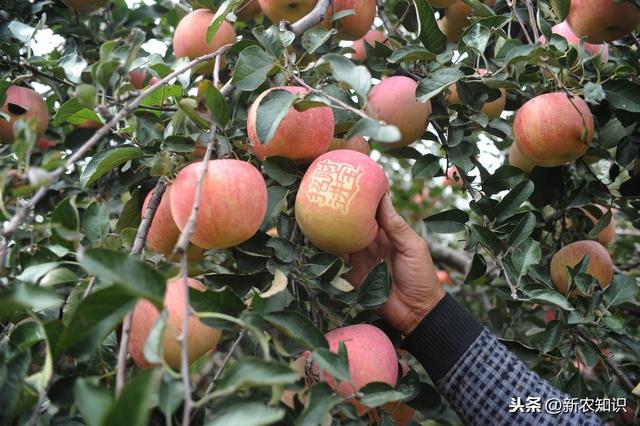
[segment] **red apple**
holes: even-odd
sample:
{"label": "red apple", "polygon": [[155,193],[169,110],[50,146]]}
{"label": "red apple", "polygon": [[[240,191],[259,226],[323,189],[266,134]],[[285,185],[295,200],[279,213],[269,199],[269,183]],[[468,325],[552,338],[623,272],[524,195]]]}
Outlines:
{"label": "red apple", "polygon": [[241,3],[241,5],[236,9],[235,13],[238,19],[245,22],[249,21],[254,18],[257,14],[261,13],[260,5],[258,0],[246,0]]}
{"label": "red apple", "polygon": [[10,86],[7,90],[4,104],[1,111],[9,116],[8,121],[0,117],[0,142],[13,143],[15,139],[13,126],[17,121],[35,119],[35,131],[38,139],[43,136],[48,126],[49,114],[47,105],[41,95],[30,89],[18,86]]}
{"label": "red apple", "polygon": [[330,107],[320,107],[308,109],[300,112],[291,107],[285,118],[281,121],[272,139],[265,144],[258,139],[256,124],[258,105],[267,94],[274,90],[285,90],[293,94],[307,94],[307,89],[295,86],[274,87],[260,94],[249,109],[247,120],[247,135],[252,144],[252,149],[255,155],[261,160],[273,156],[282,156],[301,163],[309,162],[326,152],[333,141],[334,123],[334,116]]}
{"label": "red apple", "polygon": [[335,14],[344,10],[353,10],[355,14],[340,19],[335,22],[335,26],[338,32],[335,37],[345,40],[355,40],[364,37],[370,29],[376,15],[376,0],[334,0],[333,7],[333,13]]}
{"label": "red apple", "polygon": [[444,284],[452,286],[454,283],[448,271],[438,269],[436,272],[438,279],[439,283],[444,285]]}
{"label": "red apple", "polygon": [[432,7],[441,8],[445,8],[450,6],[458,0],[426,0],[426,2],[430,4]]}
{"label": "red apple", "polygon": [[[316,3],[316,0],[259,0],[260,7],[263,12],[273,23],[277,24],[281,21],[286,21],[290,23],[294,23],[309,13],[314,7]],[[325,27],[330,26],[330,14],[328,14],[320,25]]]}
{"label": "red apple", "polygon": [[[468,26],[471,22],[469,18],[473,15],[474,11],[471,7],[462,1],[457,1],[447,8],[445,12],[445,16],[452,28],[464,28]],[[487,6],[491,7],[495,4],[495,0],[485,0],[481,2]]]}
{"label": "red apple", "polygon": [[107,4],[109,0],[62,0],[62,2],[72,9],[81,12],[91,12]]}
{"label": "red apple", "polygon": [[223,21],[210,43],[207,45],[206,38],[207,30],[215,15],[214,12],[207,9],[198,9],[189,13],[181,19],[174,32],[173,43],[174,52],[177,58],[187,57],[193,59],[214,52],[224,45],[236,43],[236,34],[232,25],[228,21]]}
{"label": "red apple", "polygon": [[340,138],[334,138],[330,146],[329,150],[331,151],[341,149],[348,149],[360,152],[366,155],[370,155],[370,148],[368,143],[364,137],[355,135],[348,139]]}
{"label": "red apple", "polygon": [[535,166],[533,162],[521,153],[517,145],[515,143],[510,146],[509,150],[508,159],[508,164],[512,166],[520,168],[525,174],[529,174]]}
{"label": "red apple", "polygon": [[[612,212],[612,216],[610,221],[608,225],[597,234],[596,239],[597,241],[606,246],[615,238],[616,226],[615,212]],[[599,218],[594,217],[587,209],[581,207],[580,211],[581,210],[587,218],[591,220],[594,225],[599,221]],[[594,205],[601,211],[604,216],[610,209],[601,205]]]}
{"label": "red apple", "polygon": [[367,247],[376,237],[378,230],[376,215],[379,202],[389,187],[388,181],[383,169],[367,155],[351,150],[337,150],[328,152],[319,157],[310,165],[301,182],[295,202],[295,213],[298,224],[306,237],[318,248],[335,254],[354,253]]}
{"label": "red apple", "polygon": [[[494,119],[499,118],[505,107],[506,103],[506,90],[503,88],[499,88],[501,94],[499,98],[492,101],[487,102],[482,106],[481,111],[488,116],[489,119]],[[449,91],[448,102],[450,105],[461,104],[459,96],[458,96],[456,84],[455,83],[449,86]],[[477,68],[477,75],[482,76],[486,74],[488,70],[481,68]]]}
{"label": "red apple", "polygon": [[[551,28],[552,33],[557,34],[563,37],[567,40],[568,44],[577,48],[580,44],[580,38],[575,34],[566,20],[565,20]],[[609,52],[607,44],[594,44],[586,42],[583,45],[586,52],[603,64],[608,61]],[[544,44],[547,41],[543,34],[540,37],[540,42]]]}
{"label": "red apple", "polygon": [[[243,161],[231,159],[210,160],[203,183],[201,201],[192,242],[198,246],[208,249],[228,248],[240,244],[252,237],[259,228],[265,216],[267,204],[267,191],[265,182],[259,171],[251,164]],[[178,228],[183,230],[190,216],[195,196],[197,180],[204,162],[190,163],[179,172],[172,186],[170,196],[171,212]]]}
{"label": "red apple", "polygon": [[437,24],[441,32],[447,36],[447,43],[458,43],[461,37],[465,27],[458,26],[450,22],[446,15],[437,21]]}
{"label": "red apple", "polygon": [[446,177],[443,182],[444,185],[451,186],[457,188],[463,187],[464,182],[462,176],[458,170],[457,166],[450,166],[446,172]]}
{"label": "red apple", "polygon": [[[551,261],[550,268],[551,277],[554,284],[558,290],[566,294],[569,289],[570,275],[566,267],[574,267],[585,255],[589,255],[589,262],[586,272],[594,277],[602,289],[609,285],[613,277],[613,261],[605,248],[598,242],[586,240],[581,240],[569,244],[563,247],[554,254]],[[580,290],[575,293],[581,294]]]}
{"label": "red apple", "polygon": [[370,47],[375,47],[376,42],[382,44],[387,41],[387,36],[381,31],[373,29],[367,32],[364,37],[361,38],[354,41],[351,47],[354,51],[351,55],[351,60],[358,62],[364,62],[367,57],[366,51],[364,43],[366,42]]}
{"label": "red apple", "polygon": [[[176,370],[180,368],[181,360],[181,348],[177,338],[181,334],[185,299],[185,295],[182,278],[176,278],[167,283],[164,299],[164,306],[168,313],[167,323],[163,336],[163,356],[166,363]],[[159,315],[159,311],[152,303],[145,299],[141,299],[136,305],[133,312],[128,350],[135,363],[142,368],[147,368],[152,366],[144,356],[144,347],[153,326]],[[221,331],[215,328],[210,327],[201,322],[196,316],[190,316],[188,322],[188,332],[187,341],[189,362],[192,363],[208,351],[215,348],[221,336]],[[189,287],[203,292],[206,288],[202,283],[192,278],[188,278]]]}
{"label": "red apple", "polygon": [[567,16],[567,21],[577,36],[580,37],[586,36],[588,42],[595,43],[610,42],[618,39],[634,31],[640,23],[640,10],[630,1],[606,0],[571,0],[569,12]]}
{"label": "red apple", "polygon": [[[171,255],[180,235],[180,231],[175,222],[171,213],[171,204],[170,199],[171,185],[168,185],[157,209],[147,235],[146,244],[148,248],[158,253],[163,254],[167,259],[172,259]],[[190,261],[197,261],[201,259],[203,255],[203,249],[193,244],[190,244],[187,256]],[[153,189],[145,198],[140,216],[144,216],[145,212],[154,193]]]}
{"label": "red apple", "polygon": [[536,165],[544,167],[550,167],[562,165],[575,160],[585,154],[594,132],[594,121],[588,106],[584,100],[576,96],[570,97],[563,92],[556,92],[537,96],[525,103],[518,111],[514,120],[513,128],[514,138],[519,150]]}
{"label": "red apple", "polygon": [[129,76],[131,85],[137,90],[143,90],[146,86],[150,86],[160,81],[156,77],[152,76],[148,79],[148,83],[146,85],[145,82],[149,75],[148,71],[144,70],[136,69],[138,70],[133,70],[129,72]]}
{"label": "red apple", "polygon": [[391,147],[399,147],[406,146],[421,138],[426,128],[432,110],[430,101],[423,103],[416,99],[417,82],[406,76],[393,76],[383,80],[370,90],[367,108],[369,114],[387,123],[396,126],[400,131],[402,140],[384,145]]}
{"label": "red apple", "polygon": [[57,141],[52,140],[44,137],[42,137],[37,140],[36,144],[38,148],[42,151],[45,151],[57,145]]}

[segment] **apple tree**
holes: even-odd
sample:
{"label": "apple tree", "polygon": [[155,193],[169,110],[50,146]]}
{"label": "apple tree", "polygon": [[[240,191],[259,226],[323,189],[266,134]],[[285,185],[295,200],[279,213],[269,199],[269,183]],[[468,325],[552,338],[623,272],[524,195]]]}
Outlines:
{"label": "apple tree", "polygon": [[[428,243],[443,286],[534,371],[573,397],[624,400],[626,410],[599,413],[620,425],[637,422],[640,393],[640,213],[640,41],[634,32],[640,21],[640,0],[583,0],[0,0],[0,384],[0,424],[181,425],[461,424],[416,359],[399,349],[403,337],[377,314],[394,284],[384,261],[372,269],[360,284],[349,280],[348,254],[365,248],[376,235],[376,207],[388,191],[398,211]],[[360,343],[344,344],[353,335]]]}

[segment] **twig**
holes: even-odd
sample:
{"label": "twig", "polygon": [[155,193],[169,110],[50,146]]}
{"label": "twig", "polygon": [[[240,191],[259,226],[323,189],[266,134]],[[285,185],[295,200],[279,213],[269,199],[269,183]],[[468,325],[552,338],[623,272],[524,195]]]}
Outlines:
{"label": "twig", "polygon": [[532,3],[531,4],[531,0],[525,0],[526,5],[528,12],[530,24],[532,28],[534,39],[535,40],[539,40],[539,34]]}
{"label": "twig", "polygon": [[505,279],[511,291],[511,296],[514,300],[518,300],[517,289],[516,287],[511,280],[511,279],[502,260],[499,256],[492,257],[496,263],[504,273]]}
{"label": "twig", "polygon": [[378,15],[382,21],[384,26],[387,31],[389,35],[396,35],[394,36],[400,35],[399,31],[393,24],[390,20],[384,9],[384,5],[382,0],[377,0],[377,5]]}
{"label": "twig", "polygon": [[95,284],[96,280],[95,274],[94,276],[92,276],[86,289],[85,290],[85,291],[82,298],[85,299],[91,292]]}
{"label": "twig", "polygon": [[[235,351],[241,341],[247,333],[247,329],[242,329],[239,334],[222,361],[221,365],[218,368],[212,379],[212,383],[219,378],[230,359],[232,355]],[[194,380],[196,384],[195,383],[194,389],[197,389],[204,384],[205,380],[207,380],[207,376],[211,373],[216,365],[215,359],[213,356],[210,361],[202,368],[200,374],[198,378]],[[210,386],[208,392],[211,388]]]}
{"label": "twig", "polygon": [[144,90],[129,103],[124,106],[113,118],[100,128],[75,152],[67,159],[63,165],[49,173],[49,183],[40,187],[27,203],[26,205],[16,211],[7,224],[3,229],[2,234],[5,239],[0,254],[0,268],[4,268],[6,258],[10,241],[14,235],[22,221],[32,209],[34,209],[38,202],[44,198],[47,192],[58,180],[63,174],[90,151],[103,137],[107,135],[110,129],[115,127],[118,122],[132,114],[143,100],[159,89],[171,80],[184,73],[201,63],[210,60],[223,53],[232,46],[226,45],[214,52],[195,59],[179,69],[166,76]]}
{"label": "twig", "polygon": [[48,73],[41,70],[35,66],[27,63],[17,63],[19,62],[4,59],[0,59],[0,64],[16,69],[20,69],[25,70],[30,72],[34,75],[42,77],[50,80],[55,81],[61,84],[72,87],[76,87],[76,84],[66,79],[57,76],[53,74]]}
{"label": "twig", "polygon": [[291,30],[297,37],[301,36],[304,32],[318,24],[322,22],[329,7],[332,1],[328,0],[318,0],[313,9],[306,15],[294,23],[290,26]]}
{"label": "twig", "polygon": [[514,16],[515,17],[519,24],[522,29],[526,39],[529,44],[533,44],[533,40],[530,37],[527,30],[526,26],[517,12],[514,4],[514,0],[506,0],[506,2],[511,9],[513,17]]}

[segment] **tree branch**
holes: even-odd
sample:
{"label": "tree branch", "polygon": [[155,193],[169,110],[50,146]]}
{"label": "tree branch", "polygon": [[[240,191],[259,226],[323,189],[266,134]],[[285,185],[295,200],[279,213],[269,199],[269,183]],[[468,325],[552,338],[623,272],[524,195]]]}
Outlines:
{"label": "tree branch", "polygon": [[525,37],[527,40],[528,44],[533,44],[533,40],[530,37],[527,30],[525,25],[521,18],[517,12],[515,7],[514,0],[506,0],[506,2],[511,9],[512,13],[512,14],[516,19],[524,33]]}
{"label": "tree branch", "polygon": [[530,24],[532,28],[534,39],[535,41],[539,40],[539,34],[532,3],[531,4],[531,0],[525,0],[526,5],[529,17]]}
{"label": "tree branch", "polygon": [[[618,365],[607,356],[603,356],[602,360],[614,373],[628,389],[630,391],[634,390],[634,386],[630,379],[628,378]],[[576,333],[585,343],[589,344],[593,343],[591,339],[586,334],[583,330],[579,328],[574,328]]]}
{"label": "tree branch", "polygon": [[291,30],[295,35],[297,37],[301,36],[304,32],[318,24],[322,22],[329,7],[331,3],[330,0],[318,0],[315,5],[313,9],[306,15],[294,23],[290,26]]}
{"label": "tree branch", "polygon": [[397,28],[393,24],[386,13],[384,7],[383,0],[377,0],[377,5],[378,15],[382,21],[384,26],[387,31],[389,35],[395,35],[393,36],[401,35]]}

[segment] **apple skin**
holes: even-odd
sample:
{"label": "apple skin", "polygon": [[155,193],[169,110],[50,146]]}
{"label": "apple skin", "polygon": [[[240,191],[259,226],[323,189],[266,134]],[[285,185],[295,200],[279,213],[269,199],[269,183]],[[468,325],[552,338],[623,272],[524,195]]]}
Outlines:
{"label": "apple skin", "polygon": [[522,154],[516,143],[513,143],[509,149],[508,160],[508,164],[512,166],[516,167],[522,170],[525,174],[529,174],[534,169],[535,165],[532,161]]}
{"label": "apple skin", "polygon": [[[168,259],[173,260],[172,256],[172,252],[180,236],[180,231],[175,222],[171,213],[171,205],[170,201],[171,185],[168,185],[157,208],[147,235],[146,243],[147,247],[155,252],[162,254]],[[198,261],[202,259],[203,255],[203,249],[193,244],[190,244],[187,254],[188,261]],[[143,216],[153,195],[153,190],[148,193],[145,199],[142,207],[141,216]]]}
{"label": "apple skin", "polygon": [[437,269],[436,272],[438,279],[439,283],[444,285],[444,284],[452,286],[454,283],[448,271]]}
{"label": "apple skin", "polygon": [[[481,111],[490,119],[495,119],[499,117],[504,110],[506,103],[506,90],[503,88],[499,88],[501,94],[499,98],[492,101],[487,102],[482,106]],[[457,92],[457,87],[455,83],[450,85],[448,89],[449,90],[448,103],[452,105],[457,104],[461,104],[461,102]],[[482,68],[476,69],[477,75],[482,76],[486,74],[487,70]]]}
{"label": "apple skin", "polygon": [[[38,139],[43,136],[48,126],[49,115],[48,108],[43,98],[36,92],[30,89],[18,86],[10,86],[6,92],[5,104],[2,107],[2,112],[9,115],[8,121],[0,117],[0,143],[14,143],[15,137],[13,127],[16,122],[20,120],[36,119],[35,130]],[[17,105],[26,111],[22,114],[14,114],[9,111],[9,104]]]}
{"label": "apple skin", "polygon": [[236,34],[232,25],[228,21],[223,21],[209,45],[206,41],[206,32],[215,15],[213,12],[207,9],[196,9],[183,17],[178,24],[175,30],[173,40],[173,47],[175,56],[179,58],[186,57],[193,59],[214,52],[224,45],[236,43]]}
{"label": "apple skin", "polygon": [[[564,92],[556,92],[537,96],[526,102],[517,112],[514,121],[513,128],[514,138],[519,150],[537,166],[548,167],[558,166],[571,162],[585,154],[594,133],[594,121],[588,106],[583,99],[575,96],[570,100]],[[581,139],[586,124],[587,135],[585,143]]]}
{"label": "apple skin", "polygon": [[235,12],[238,19],[245,22],[248,22],[261,12],[260,4],[258,0],[246,0],[236,9],[239,10]]}
{"label": "apple skin", "polygon": [[[265,182],[259,171],[251,164],[243,161],[231,159],[210,160],[203,183],[201,202],[192,239],[193,243],[200,247],[208,249],[219,249],[235,246],[251,238],[259,228],[265,216],[267,205],[267,191]],[[183,230],[190,216],[195,196],[197,181],[203,162],[196,162],[188,165],[179,172],[172,186],[170,197],[171,213],[179,229]]]}
{"label": "apple skin", "polygon": [[388,180],[381,166],[365,154],[351,150],[335,150],[318,157],[309,167],[302,180],[295,200],[295,216],[304,235],[317,247],[325,251],[336,254],[354,253],[367,247],[376,237],[378,230],[376,212],[380,201],[389,188]]}
{"label": "apple skin", "polygon": [[[167,324],[163,336],[163,354],[165,362],[172,368],[178,370],[181,363],[181,351],[180,344],[177,339],[182,329],[182,322],[185,298],[182,278],[177,278],[167,282],[163,303],[168,312]],[[144,358],[144,347],[152,327],[159,316],[159,311],[152,303],[142,298],[134,307],[131,324],[130,339],[128,348],[130,356],[140,368],[148,368],[154,366]],[[215,328],[210,327],[201,322],[197,317],[192,315],[188,321],[188,356],[190,365],[208,351],[215,348],[221,336],[221,331]],[[188,286],[202,292],[207,288],[199,281],[188,277]]]}
{"label": "apple skin", "polygon": [[160,81],[156,77],[152,76],[149,79],[148,83],[145,86],[145,81],[147,78],[148,72],[145,70],[136,69],[138,70],[133,70],[129,72],[129,76],[131,85],[137,90],[143,90],[146,86],[150,86]]}
{"label": "apple skin", "polygon": [[109,0],[62,0],[62,2],[70,8],[77,11],[82,12],[91,12],[107,4]]}
{"label": "apple skin", "polygon": [[455,188],[461,188],[465,185],[462,177],[456,166],[450,166],[446,172],[446,177],[443,182],[444,185],[451,186]]}
{"label": "apple skin", "polygon": [[337,30],[336,38],[344,40],[356,40],[365,36],[369,31],[374,21],[376,14],[376,0],[334,0],[334,13],[350,9],[354,11],[355,15],[344,17],[335,22],[335,27]]}
{"label": "apple skin", "polygon": [[[269,18],[273,23],[277,24],[281,21],[286,21],[290,23],[294,23],[309,13],[314,7],[316,3],[316,0],[259,0],[260,7],[265,16]],[[331,14],[327,14],[324,19],[319,25],[323,27],[330,27],[331,23]]]}
{"label": "apple skin", "polygon": [[252,146],[253,153],[261,160],[273,156],[282,156],[300,163],[307,163],[312,161],[320,155],[327,152],[333,140],[334,124],[334,116],[330,107],[323,107],[313,108],[300,112],[291,107],[285,118],[281,121],[272,139],[266,144],[262,144],[258,138],[256,127],[257,111],[260,101],[270,92],[274,90],[285,90],[293,94],[307,94],[307,89],[295,86],[283,86],[269,89],[259,95],[249,109],[247,119],[247,134]]}
{"label": "apple skin", "polygon": [[44,137],[40,137],[36,142],[36,145],[40,151],[45,151],[57,145],[58,142]]}
{"label": "apple skin", "polygon": [[428,2],[432,7],[441,8],[445,8],[450,6],[454,3],[458,1],[459,0],[426,0],[427,4]]}
{"label": "apple skin", "polygon": [[[565,38],[570,46],[578,47],[580,44],[580,39],[573,31],[568,22],[565,20],[560,23],[555,25],[551,29],[552,33],[559,35]],[[601,63],[605,63],[608,61],[609,53],[608,45],[606,43],[596,44],[585,42],[583,45],[586,52]],[[539,38],[540,42],[544,44],[546,41],[546,37],[542,34]]]}
{"label": "apple skin", "polygon": [[[607,226],[598,233],[596,240],[600,243],[605,246],[609,244],[615,237],[616,227],[616,223],[615,214],[612,214],[611,220]],[[591,220],[594,225],[600,220],[596,218],[586,209],[582,208],[580,209],[587,218]],[[610,210],[606,207],[601,205],[595,205],[600,211],[601,209],[603,215],[607,213]]]}
{"label": "apple skin", "polygon": [[366,42],[370,47],[375,47],[376,42],[383,44],[388,40],[387,36],[382,32],[378,30],[369,30],[365,35],[365,36],[354,41],[351,47],[354,51],[351,55],[351,59],[356,62],[365,62],[367,57],[366,51],[364,43]]}
{"label": "apple skin", "polygon": [[634,31],[636,27],[640,24],[640,10],[631,2],[626,1],[604,0],[572,0],[570,6],[569,12],[566,19],[578,38],[585,36],[590,43],[595,43],[610,42],[618,39]]}
{"label": "apple skin", "polygon": [[451,23],[446,15],[437,21],[437,24],[441,32],[447,36],[447,43],[458,43],[464,31],[464,27],[457,26]]}
{"label": "apple skin", "polygon": [[[392,343],[385,333],[376,327],[368,324],[358,324],[337,328],[325,334],[331,352],[337,353],[340,340],[346,345],[351,382],[336,382],[327,371],[322,371],[319,375],[335,392],[344,397],[349,397],[368,384],[374,382],[383,382],[392,387],[396,386],[398,375],[398,356]],[[356,408],[366,408],[363,404],[357,404]],[[312,366],[313,371],[318,371],[318,366]]]}
{"label": "apple skin", "polygon": [[[613,277],[613,263],[611,258],[606,249],[599,243],[595,241],[585,240],[581,240],[566,245],[559,250],[553,255],[550,266],[551,279],[558,290],[566,294],[568,293],[570,276],[567,267],[574,267],[581,259],[584,255],[589,255],[589,261],[587,269],[587,273],[593,276],[603,289],[610,284]],[[573,293],[582,294],[577,288]]]}
{"label": "apple skin", "polygon": [[358,135],[348,138],[350,139],[338,138],[334,138],[331,144],[329,149],[330,151],[342,149],[354,150],[355,151],[360,152],[366,155],[370,155],[370,148],[368,143],[364,137]]}
{"label": "apple skin", "polygon": [[[462,1],[457,1],[447,8],[445,12],[445,16],[448,20],[449,24],[451,24],[451,28],[464,28],[468,26],[471,22],[469,18],[474,12],[473,9]],[[495,3],[495,0],[485,0],[481,2],[487,6],[492,8]]]}
{"label": "apple skin", "polygon": [[400,130],[401,138],[399,142],[384,144],[388,147],[401,147],[409,145],[421,137],[425,130],[432,110],[430,101],[423,103],[416,99],[417,82],[406,76],[393,76],[383,80],[371,89],[368,99],[367,111],[373,116],[389,124],[394,125]]}

